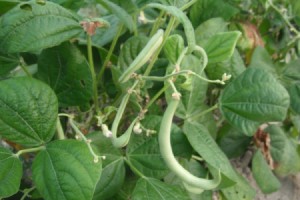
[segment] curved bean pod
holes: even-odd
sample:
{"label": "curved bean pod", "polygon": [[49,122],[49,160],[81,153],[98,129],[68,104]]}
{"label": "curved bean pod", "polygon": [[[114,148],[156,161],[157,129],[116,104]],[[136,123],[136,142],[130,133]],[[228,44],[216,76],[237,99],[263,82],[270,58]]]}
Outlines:
{"label": "curved bean pod", "polygon": [[216,188],[220,183],[221,180],[220,171],[218,177],[212,180],[203,179],[195,176],[191,174],[191,173],[181,166],[175,158],[172,149],[170,140],[172,120],[180,100],[175,98],[174,97],[169,104],[166,110],[161,123],[159,134],[159,141],[160,151],[163,158],[165,162],[171,171],[175,173],[184,183],[184,185],[188,186],[187,189],[190,188],[190,191],[197,193],[201,193],[201,191],[206,190],[210,190]]}

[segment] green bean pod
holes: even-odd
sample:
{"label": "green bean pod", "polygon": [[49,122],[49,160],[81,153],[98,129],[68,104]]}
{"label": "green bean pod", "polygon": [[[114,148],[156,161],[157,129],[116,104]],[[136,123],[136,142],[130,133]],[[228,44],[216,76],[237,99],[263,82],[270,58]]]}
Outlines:
{"label": "green bean pod", "polygon": [[123,83],[129,80],[133,73],[142,67],[150,58],[153,54],[159,47],[162,44],[163,40],[164,31],[161,29],[159,29],[156,34],[153,35],[153,36],[142,50],[130,65],[124,72],[119,79],[119,83]]}
{"label": "green bean pod", "polygon": [[160,151],[163,158],[169,169],[173,172],[180,178],[190,191],[196,193],[200,193],[204,190],[211,190],[216,188],[220,183],[221,179],[220,172],[218,177],[212,180],[204,179],[195,176],[181,166],[175,158],[172,150],[170,138],[171,134],[171,130],[172,120],[180,100],[173,98],[169,104],[163,117],[160,128],[159,135],[159,141]]}

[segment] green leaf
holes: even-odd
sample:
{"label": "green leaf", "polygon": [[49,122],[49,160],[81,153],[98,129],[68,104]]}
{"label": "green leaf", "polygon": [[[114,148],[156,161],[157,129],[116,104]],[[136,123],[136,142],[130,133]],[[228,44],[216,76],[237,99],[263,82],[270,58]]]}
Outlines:
{"label": "green leaf", "polygon": [[[187,118],[194,113],[197,113],[203,111],[203,105],[206,98],[206,93],[208,85],[206,81],[201,80],[195,76],[185,75],[184,77],[180,76],[175,83],[176,87],[182,96],[181,101],[177,109],[175,114],[176,116],[184,119]],[[184,56],[184,58],[180,66],[181,70],[191,70],[199,75],[202,71],[201,75],[205,77],[205,75],[202,69],[201,60],[195,56],[191,55]],[[167,101],[171,101],[173,90],[170,88],[165,92]],[[169,72],[174,70],[174,65],[170,65],[167,70]]]}
{"label": "green leaf", "polygon": [[217,18],[213,18],[209,19],[198,26],[195,30],[196,41],[197,43],[201,43],[201,41],[204,41],[208,39],[214,35],[218,33],[224,32],[228,31],[227,30],[228,23],[223,19],[218,17]]}
{"label": "green leaf", "polygon": [[130,31],[131,32],[136,28],[135,25],[135,24],[132,18],[123,8],[116,4],[110,1],[106,0],[97,0],[97,2],[98,2],[104,6],[106,8],[113,14],[119,18],[119,19]]}
{"label": "green leaf", "polygon": [[124,160],[120,149],[116,148],[112,145],[111,139],[106,137],[100,132],[88,133],[88,138],[92,140],[92,144],[97,148],[101,155],[107,157],[102,162],[102,170],[101,177],[98,182],[96,186],[93,198],[94,200],[103,199],[108,199],[114,196],[121,188],[124,182],[125,178],[125,169]]}
{"label": "green leaf", "polygon": [[297,84],[295,84],[289,87],[288,89],[290,96],[291,103],[291,107],[296,113],[300,114],[300,103],[299,105],[300,99],[300,82]]}
{"label": "green leaf", "polygon": [[22,164],[20,160],[13,153],[7,149],[2,147],[0,147],[0,198],[3,198],[11,196],[16,193],[17,193],[19,189],[23,171],[22,168]]}
{"label": "green leaf", "polygon": [[228,124],[224,124],[220,129],[218,133],[218,141],[217,139],[218,144],[222,150],[227,156],[227,157],[231,159],[232,158],[238,157],[243,155],[249,146],[252,140],[252,138],[246,136],[238,130],[234,128]]}
{"label": "green leaf", "polygon": [[281,176],[286,176],[290,174],[294,174],[299,172],[300,170],[300,156],[298,152],[297,151],[298,146],[297,141],[293,140],[293,139],[288,137],[287,135],[280,127],[273,125],[274,126],[269,126],[266,130],[269,134],[270,132],[271,144],[271,154],[274,161],[277,165],[275,169],[275,173]]}
{"label": "green leaf", "polygon": [[55,47],[43,50],[39,57],[38,62],[38,70],[37,77],[48,84],[55,92],[57,96],[59,101],[62,105],[73,106],[77,106],[82,105],[89,102],[92,97],[92,76],[90,71],[89,66],[85,58],[77,48],[72,44],[67,42]]}
{"label": "green leaf", "polygon": [[219,106],[222,114],[230,124],[239,129],[245,134],[249,136],[253,135],[260,124],[272,121],[280,121],[284,120],[290,103],[288,94],[284,87],[278,83],[276,79],[269,73],[263,70],[256,68],[249,68],[225,87],[224,91],[223,91],[219,100]]}
{"label": "green leaf", "polygon": [[187,195],[184,191],[179,188],[162,182],[156,179],[150,178],[140,178],[138,182],[137,183],[132,195],[132,200],[150,199],[173,200],[189,200],[188,196]]}
{"label": "green leaf", "polygon": [[230,5],[230,4],[223,0],[200,0],[202,1],[197,1],[192,7],[190,13],[190,18],[192,23],[194,27],[196,27],[203,22],[211,18],[218,17],[220,17],[227,21],[232,17],[236,15],[239,11],[238,9]]}
{"label": "green leaf", "polygon": [[71,0],[49,0],[49,1],[59,4],[64,7],[72,10],[76,11],[82,7],[84,6],[85,2],[84,0],[79,0],[75,1]]}
{"label": "green leaf", "polygon": [[278,179],[274,175],[271,170],[266,161],[260,150],[257,150],[252,159],[252,169],[253,177],[255,178],[256,182],[262,191],[263,193],[268,194],[277,191],[280,187],[281,185]]}
{"label": "green leaf", "polygon": [[137,56],[138,56],[139,52],[144,48],[148,41],[148,38],[144,36],[134,36],[130,38],[123,44],[123,45],[120,53],[118,62],[120,67],[122,70],[126,70]]}
{"label": "green leaf", "polygon": [[132,135],[131,139],[127,147],[126,151],[126,155],[129,162],[143,174],[148,177],[152,177],[160,179],[161,178],[165,176],[168,172],[169,171],[162,158],[160,154],[159,147],[157,139],[157,137],[148,137],[144,135]]}
{"label": "green leaf", "polygon": [[9,55],[11,54],[7,55],[3,54],[0,53],[0,77],[3,76],[7,75],[8,73],[19,65],[19,57],[15,55]]}
{"label": "green leaf", "polygon": [[221,79],[221,78],[224,73],[229,74],[232,76],[230,80],[232,80],[239,76],[246,68],[243,60],[241,56],[237,50],[234,50],[232,57],[227,60],[223,61],[218,63],[210,64],[205,68],[205,71],[210,80],[214,80]]}
{"label": "green leaf", "polygon": [[300,59],[298,59],[293,61],[292,61],[283,68],[281,72],[279,72],[280,79],[286,87],[288,87],[292,84],[299,83],[300,81],[300,71],[299,67],[300,63]]}
{"label": "green leaf", "polygon": [[184,49],[184,42],[183,38],[179,35],[175,34],[167,38],[167,39],[163,48],[164,53],[167,58],[172,64],[176,64],[176,62],[180,55]]}
{"label": "green leaf", "polygon": [[0,41],[1,51],[8,53],[34,51],[38,51],[44,48],[55,46],[64,41],[71,39],[80,33],[82,29],[79,23],[76,15],[67,10],[55,3],[45,1],[45,4],[40,4],[35,1],[28,1],[20,4],[1,17],[0,28]]}
{"label": "green leaf", "polygon": [[252,56],[251,59],[249,67],[251,68],[255,67],[266,70],[267,71],[275,76],[277,74],[275,69],[274,64],[271,57],[267,51],[267,50],[260,46],[258,46],[254,51]]}
{"label": "green leaf", "polygon": [[82,142],[74,140],[59,140],[48,144],[45,149],[38,154],[35,159],[32,166],[33,176],[33,180],[38,190],[46,200],[60,199],[61,200],[75,200],[92,199],[93,194],[96,184],[100,177],[101,171],[101,160],[97,163],[94,162],[94,158],[90,152],[86,144]]}
{"label": "green leaf", "polygon": [[226,32],[218,33],[214,35],[206,40],[197,41],[197,45],[198,44],[204,48],[208,56],[208,61],[210,64],[219,62],[224,61],[230,58],[233,54],[238,40],[241,34],[239,31],[232,31],[230,32]]}
{"label": "green leaf", "polygon": [[17,0],[0,0],[0,15],[4,14],[6,12],[21,2]]}
{"label": "green leaf", "polygon": [[56,96],[49,86],[33,78],[21,77],[19,78],[14,78],[2,81],[0,81],[0,132],[3,137],[13,142],[27,146],[37,146],[45,143],[51,140],[55,132],[58,108]]}
{"label": "green leaf", "polygon": [[[202,124],[196,123],[190,123],[186,121],[185,122],[183,129],[190,143],[196,152],[200,154],[202,158],[206,161],[210,169],[216,169],[221,171],[222,175],[221,183],[219,187],[223,193],[226,193],[226,196],[231,196],[232,198],[227,199],[235,199],[239,200],[240,199],[251,200],[255,197],[255,192],[246,180],[234,170],[225,154],[224,154],[210,135],[207,130]],[[237,183],[232,186],[233,182]],[[244,198],[238,198],[242,196]]]}

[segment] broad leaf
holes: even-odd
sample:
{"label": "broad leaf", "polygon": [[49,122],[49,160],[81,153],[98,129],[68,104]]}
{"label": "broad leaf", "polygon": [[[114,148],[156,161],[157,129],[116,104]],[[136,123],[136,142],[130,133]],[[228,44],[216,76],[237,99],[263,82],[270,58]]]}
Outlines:
{"label": "broad leaf", "polygon": [[283,86],[279,84],[275,78],[269,73],[263,70],[256,68],[248,68],[238,77],[226,86],[219,100],[219,106],[222,114],[228,121],[232,125],[236,127],[249,136],[253,135],[260,124],[272,121],[280,121],[284,120],[290,103],[289,100],[289,95]]}
{"label": "broad leaf", "polygon": [[96,184],[100,177],[101,171],[101,160],[97,163],[94,162],[94,158],[90,152],[86,144],[82,142],[74,140],[58,140],[47,145],[46,148],[37,155],[33,163],[32,169],[33,173],[33,180],[38,190],[46,200],[60,199],[61,200],[75,200],[92,199]]}
{"label": "broad leaf", "polygon": [[218,17],[220,17],[227,21],[228,20],[239,12],[239,10],[223,0],[200,0],[202,1],[197,1],[192,7],[190,13],[190,17],[192,24],[193,22],[194,27],[196,27],[203,22],[211,18]]}
{"label": "broad leaf", "polygon": [[49,0],[49,1],[59,4],[64,7],[76,11],[82,7],[84,6],[85,2],[84,0],[75,0],[77,1],[69,0]]}
{"label": "broad leaf", "polygon": [[[183,129],[190,143],[196,152],[200,154],[203,159],[207,162],[210,168],[216,169],[221,171],[222,175],[222,180],[219,188],[221,188],[223,192],[231,194],[232,189],[239,192],[237,194],[235,191],[232,197],[243,196],[250,200],[254,197],[255,193],[249,184],[234,170],[225,154],[223,153],[214,140],[210,135],[207,130],[204,126],[198,123],[193,123],[185,122]],[[238,198],[228,198],[231,199],[240,199]]]}
{"label": "broad leaf", "polygon": [[256,182],[262,191],[262,192],[266,194],[271,193],[277,191],[280,187],[281,185],[279,181],[276,177],[272,172],[265,159],[260,150],[258,150],[254,155],[252,159],[252,169],[253,177],[255,178]]}
{"label": "broad leaf", "polygon": [[277,75],[274,64],[271,57],[267,51],[267,50],[260,46],[258,46],[254,51],[252,56],[251,59],[249,67],[253,68],[254,67],[255,67],[266,70],[267,71],[275,76]]}
{"label": "broad leaf", "polygon": [[0,198],[3,198],[11,196],[16,193],[17,193],[19,189],[23,171],[22,168],[22,164],[20,160],[10,151],[6,148],[0,147]]}
{"label": "broad leaf", "polygon": [[226,32],[218,33],[206,40],[197,41],[197,45],[198,44],[204,48],[208,56],[208,61],[210,64],[219,62],[224,61],[230,58],[234,52],[236,44],[241,34],[240,32],[236,31],[232,31],[230,32]]}
{"label": "broad leaf", "polygon": [[19,60],[18,56],[14,55],[10,55],[0,54],[0,77],[3,76],[7,75],[8,73],[19,65]]}
{"label": "broad leaf", "polygon": [[163,49],[164,51],[164,53],[168,59],[172,64],[175,64],[177,60],[182,52],[184,48],[184,42],[183,38],[179,35],[175,34],[177,35],[173,35],[169,37],[168,37],[166,41]]}
{"label": "broad leaf", "polygon": [[218,144],[227,157],[231,159],[232,158],[238,157],[243,155],[252,141],[252,138],[244,135],[238,130],[234,128],[228,124],[224,124],[220,129],[218,133],[218,141],[217,139]]}
{"label": "broad leaf", "polygon": [[1,15],[9,10],[21,2],[17,0],[0,0],[0,15]]}
{"label": "broad leaf", "polygon": [[37,77],[48,84],[55,92],[58,98],[59,102],[63,105],[72,106],[76,106],[88,103],[92,96],[92,76],[90,71],[89,66],[85,58],[81,53],[75,46],[70,43],[64,43],[58,46],[48,49],[43,50],[39,57],[38,62],[38,72]]}
{"label": "broad leaf", "polygon": [[106,0],[97,0],[97,2],[98,2],[104,6],[106,8],[112,13],[119,18],[119,19],[131,32],[136,28],[132,18],[123,8],[116,4],[110,1]]}
{"label": "broad leaf", "polygon": [[279,76],[285,86],[287,87],[298,82],[300,82],[300,69],[299,67],[300,63],[300,59],[296,59],[298,60],[293,61],[288,64],[279,72]]}
{"label": "broad leaf", "polygon": [[45,143],[51,140],[55,132],[58,108],[57,98],[49,86],[33,78],[22,77],[18,78],[14,78],[6,80],[0,82],[0,134],[5,138],[16,143],[27,146],[37,146]]}
{"label": "broad leaf", "polygon": [[37,1],[31,1],[27,2],[23,2],[2,16],[0,26],[0,41],[1,51],[8,53],[34,51],[38,51],[44,48],[55,46],[78,35],[82,29],[79,23],[76,15],[55,3],[45,1],[45,3],[37,3]]}
{"label": "broad leaf", "polygon": [[218,63],[210,64],[205,68],[205,71],[210,80],[214,80],[221,79],[221,78],[224,73],[229,74],[232,76],[230,80],[232,80],[239,76],[246,68],[243,60],[241,56],[237,50],[235,50],[232,56],[228,59],[224,61]]}
{"label": "broad leaf", "polygon": [[173,200],[189,200],[188,196],[184,191],[179,188],[162,182],[156,179],[150,178],[140,178],[138,182],[137,183],[132,195],[132,200],[150,199]]}
{"label": "broad leaf", "polygon": [[288,88],[289,94],[290,94],[291,102],[291,107],[296,113],[300,114],[300,103],[299,105],[300,99],[300,82],[298,83],[293,85]]}
{"label": "broad leaf", "polygon": [[208,20],[199,25],[195,30],[196,42],[198,43],[202,43],[200,42],[208,39],[214,35],[221,32],[226,32],[227,30],[228,23],[223,19],[221,18],[212,18]]}
{"label": "broad leaf", "polygon": [[92,141],[92,144],[97,148],[101,155],[107,157],[102,162],[103,169],[102,170],[101,177],[97,183],[93,197],[94,200],[103,199],[108,199],[114,196],[121,188],[124,182],[125,178],[125,169],[124,160],[120,149],[115,148],[112,144],[111,139],[106,137],[100,132],[95,132],[93,133],[89,133],[88,136]]}
{"label": "broad leaf", "polygon": [[294,174],[300,171],[300,156],[298,152],[297,153],[297,148],[299,148],[299,144],[297,144],[297,141],[287,136],[287,135],[280,127],[273,125],[274,126],[269,126],[266,130],[269,134],[270,132],[271,144],[271,154],[274,161],[277,165],[275,169],[276,174],[283,176],[289,175],[290,174]]}

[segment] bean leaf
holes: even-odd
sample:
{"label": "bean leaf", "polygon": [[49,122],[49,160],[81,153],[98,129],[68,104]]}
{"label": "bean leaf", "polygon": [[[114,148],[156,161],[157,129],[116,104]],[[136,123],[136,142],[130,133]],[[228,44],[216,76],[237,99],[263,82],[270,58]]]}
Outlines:
{"label": "bean leaf", "polygon": [[3,198],[8,197],[18,192],[19,189],[22,176],[22,164],[20,160],[10,151],[9,150],[2,147],[0,147],[0,198]]}
{"label": "bean leaf", "polygon": [[88,64],[85,58],[77,48],[72,44],[67,42],[55,47],[43,50],[39,57],[38,62],[38,70],[37,77],[47,83],[55,92],[58,98],[60,104],[67,106],[77,106],[82,105],[89,102],[92,96],[92,77],[90,69]]}
{"label": "bean leaf", "polygon": [[44,48],[55,46],[78,35],[82,30],[78,21],[78,17],[74,14],[57,4],[51,2],[45,1],[45,3],[39,3],[36,1],[31,1],[27,2],[24,2],[15,7],[2,16],[0,26],[0,41],[1,51],[8,53],[24,52],[33,51],[38,51]]}
{"label": "bean leaf", "polygon": [[13,142],[27,146],[37,146],[45,143],[51,140],[55,132],[58,108],[57,98],[51,88],[47,85],[35,79],[24,77],[19,77],[5,80],[0,82],[0,132],[3,137]]}
{"label": "bean leaf", "polygon": [[100,177],[101,171],[101,160],[97,163],[93,162],[95,161],[86,144],[82,142],[74,140],[59,140],[48,144],[45,149],[38,154],[35,159],[32,166],[33,176],[33,180],[38,190],[46,200],[60,199],[61,200],[73,200],[92,199],[96,184]]}
{"label": "bean leaf", "polygon": [[227,86],[224,90],[219,100],[220,108],[222,114],[228,121],[232,125],[238,128],[245,134],[249,136],[253,135],[260,124],[272,121],[281,121],[285,119],[290,102],[290,98],[288,93],[284,87],[274,78],[272,74],[258,68],[249,68],[229,84]]}

